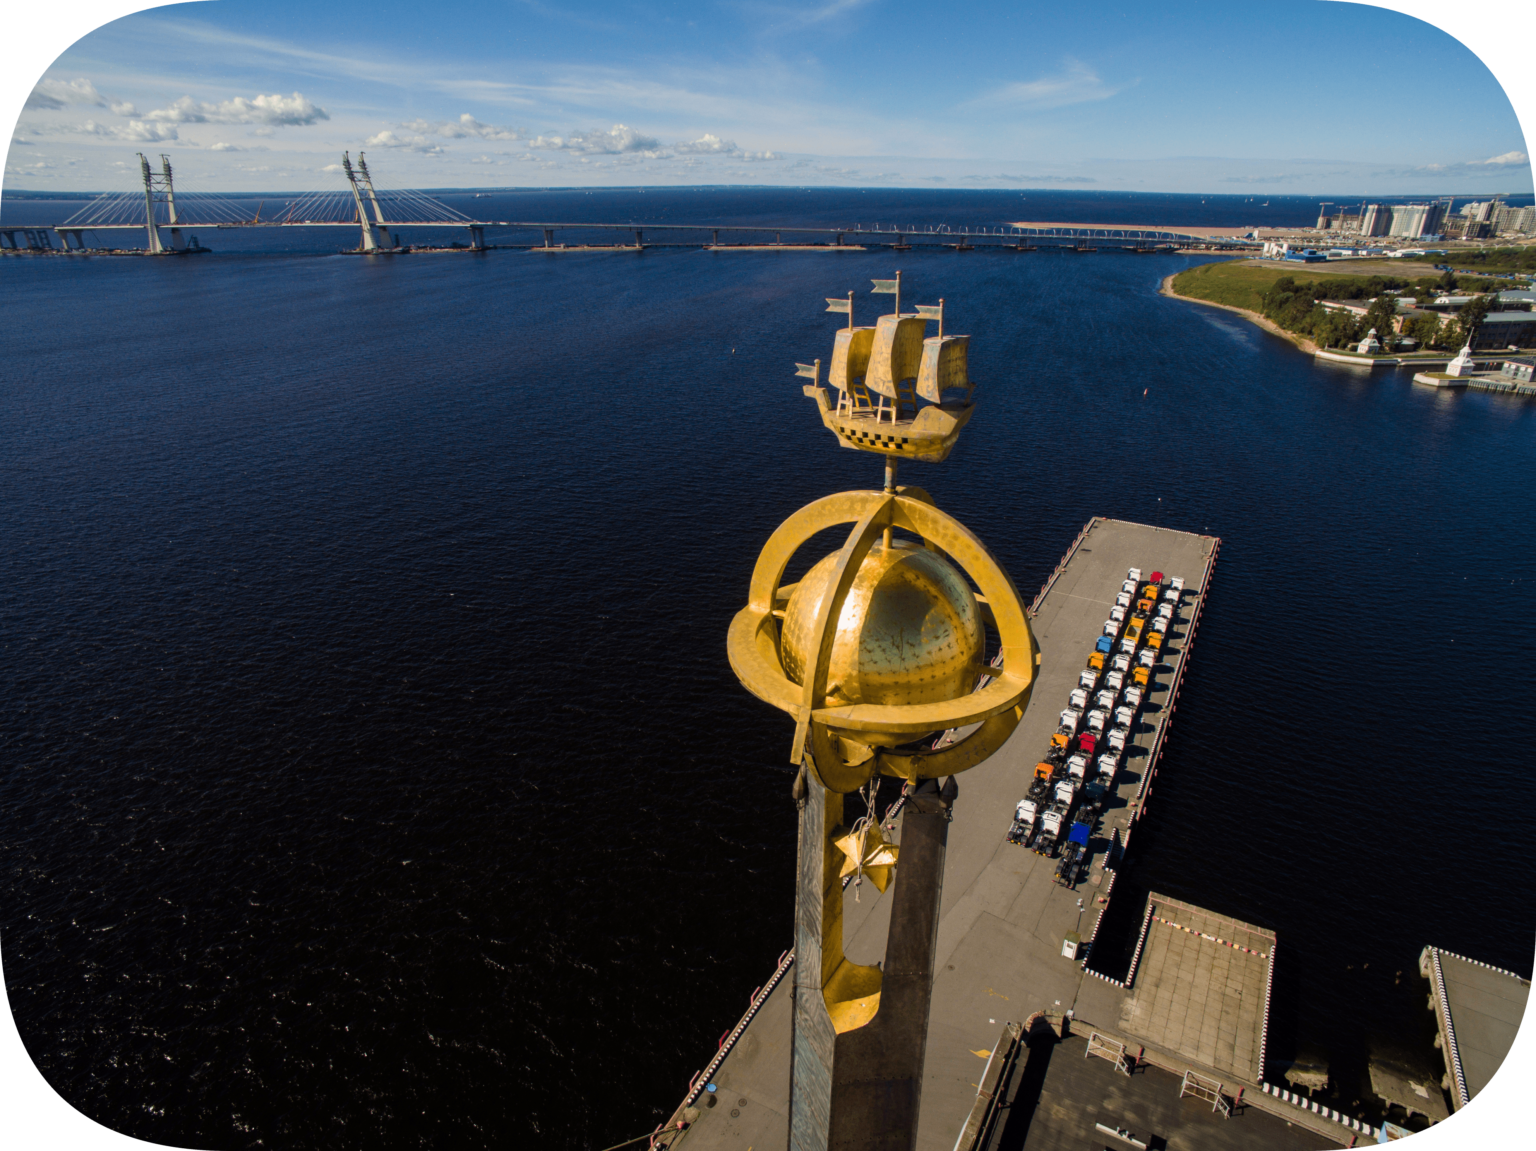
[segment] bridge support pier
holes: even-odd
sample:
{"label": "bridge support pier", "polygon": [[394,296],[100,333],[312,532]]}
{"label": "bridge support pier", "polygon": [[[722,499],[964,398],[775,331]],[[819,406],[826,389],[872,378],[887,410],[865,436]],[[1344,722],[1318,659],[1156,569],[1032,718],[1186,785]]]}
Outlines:
{"label": "bridge support pier", "polygon": [[483,226],[471,225],[469,229],[471,234],[471,249],[476,250],[483,251],[486,247],[484,240],[484,230]]}
{"label": "bridge support pier", "polygon": [[[25,250],[30,251],[54,250],[49,230],[45,228],[6,228],[0,231],[0,249],[15,251]],[[22,233],[23,243],[17,243],[17,232]]]}
{"label": "bridge support pier", "polygon": [[543,228],[544,243],[544,247],[549,248],[553,247],[553,240],[554,228]]}
{"label": "bridge support pier", "polygon": [[634,247],[638,250],[643,248],[643,234],[641,229],[634,229],[635,243]]}

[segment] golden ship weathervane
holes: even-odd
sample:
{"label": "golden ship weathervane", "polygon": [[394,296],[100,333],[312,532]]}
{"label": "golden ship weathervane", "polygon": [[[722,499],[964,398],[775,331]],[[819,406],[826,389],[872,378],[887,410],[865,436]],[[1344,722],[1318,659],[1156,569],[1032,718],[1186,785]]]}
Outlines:
{"label": "golden ship weathervane", "polygon": [[[874,326],[853,326],[853,291],[845,299],[827,298],[827,312],[848,314],[848,326],[837,332],[826,382],[837,393],[834,400],[820,382],[822,360],[796,365],[798,374],[814,381],[803,390],[817,402],[824,425],[835,433],[843,446],[893,457],[938,462],[945,460],[974,409],[967,362],[969,335],[945,335],[942,298],[937,305],[917,305],[915,313],[901,313],[901,271],[891,280],[874,279],[872,293],[895,295],[894,313],[880,316]],[[937,320],[938,335],[926,336],[927,324]]]}

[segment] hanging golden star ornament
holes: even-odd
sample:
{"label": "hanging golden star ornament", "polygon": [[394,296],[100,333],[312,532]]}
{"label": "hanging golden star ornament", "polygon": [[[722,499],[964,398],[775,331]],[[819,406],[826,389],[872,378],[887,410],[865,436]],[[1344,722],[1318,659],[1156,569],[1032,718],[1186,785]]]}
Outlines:
{"label": "hanging golden star ornament", "polygon": [[890,882],[892,870],[897,862],[899,848],[887,840],[878,824],[871,822],[842,836],[834,842],[846,857],[839,874],[844,878],[859,873],[869,878],[881,893],[885,892]]}

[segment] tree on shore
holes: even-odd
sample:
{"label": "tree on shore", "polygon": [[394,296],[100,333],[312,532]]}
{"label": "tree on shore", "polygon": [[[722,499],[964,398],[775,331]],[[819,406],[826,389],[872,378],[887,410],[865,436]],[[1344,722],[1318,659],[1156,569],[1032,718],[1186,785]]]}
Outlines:
{"label": "tree on shore", "polygon": [[1427,313],[1410,318],[1404,325],[1403,334],[1414,339],[1420,348],[1426,349],[1443,346],[1443,329],[1447,331],[1455,326],[1452,324],[1442,325],[1440,317],[1432,313]]}
{"label": "tree on shore", "polygon": [[1493,308],[1494,296],[1484,295],[1473,299],[1459,309],[1455,321],[1458,346],[1463,346],[1470,343],[1473,334]]}
{"label": "tree on shore", "polygon": [[1395,331],[1395,323],[1397,316],[1397,296],[1383,293],[1372,302],[1360,323],[1360,328],[1367,333],[1372,329],[1376,330],[1384,351],[1391,348]]}

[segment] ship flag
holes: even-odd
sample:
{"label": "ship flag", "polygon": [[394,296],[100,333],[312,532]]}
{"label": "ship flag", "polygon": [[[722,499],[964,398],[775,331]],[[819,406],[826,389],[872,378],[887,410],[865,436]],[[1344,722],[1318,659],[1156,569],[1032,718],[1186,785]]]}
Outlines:
{"label": "ship flag", "polygon": [[943,317],[944,301],[941,297],[937,305],[916,305],[916,312],[917,316],[926,320],[938,320],[938,336],[943,337]]}
{"label": "ship flag", "polygon": [[846,299],[826,298],[827,307],[826,311],[830,313],[840,313],[849,315],[848,327],[851,332],[853,325],[853,292],[849,290]]}
{"label": "ship flag", "polygon": [[813,364],[808,364],[796,363],[796,376],[809,378],[818,383],[819,383],[819,376],[820,362],[818,358]]}
{"label": "ship flag", "polygon": [[900,316],[900,293],[901,273],[898,269],[895,279],[873,279],[872,282],[874,286],[871,290],[871,294],[893,294],[896,298],[894,311],[896,315]]}

